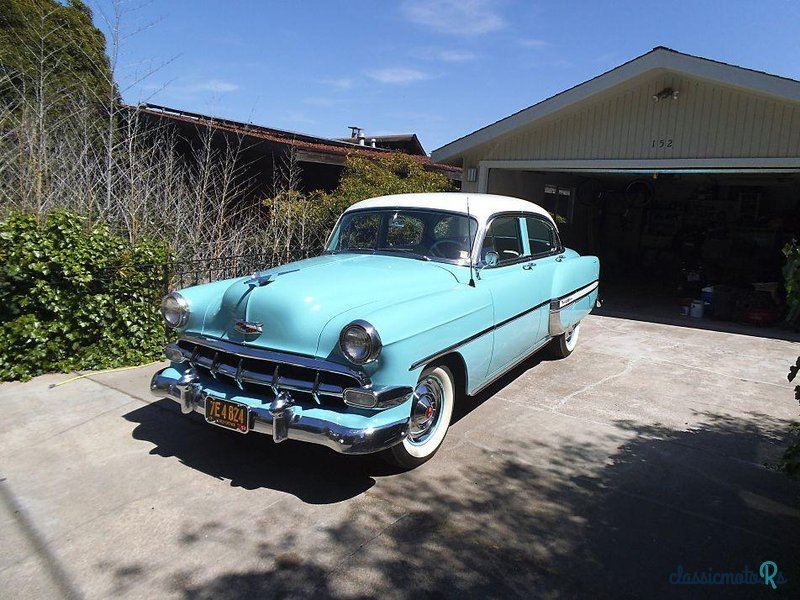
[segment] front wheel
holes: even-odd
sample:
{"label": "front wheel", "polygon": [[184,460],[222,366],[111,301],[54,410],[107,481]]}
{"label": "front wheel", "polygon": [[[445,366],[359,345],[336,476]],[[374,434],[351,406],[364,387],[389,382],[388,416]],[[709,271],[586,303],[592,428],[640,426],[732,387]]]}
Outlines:
{"label": "front wheel", "polygon": [[422,373],[414,392],[408,434],[403,442],[385,451],[384,456],[391,463],[405,469],[412,469],[422,464],[431,458],[441,446],[450,424],[455,400],[455,385],[452,373],[445,365],[425,369]]}
{"label": "front wheel", "polygon": [[576,324],[573,328],[567,330],[565,333],[558,336],[551,341],[548,349],[551,355],[557,358],[565,358],[569,356],[576,346],[580,331],[580,324]]}

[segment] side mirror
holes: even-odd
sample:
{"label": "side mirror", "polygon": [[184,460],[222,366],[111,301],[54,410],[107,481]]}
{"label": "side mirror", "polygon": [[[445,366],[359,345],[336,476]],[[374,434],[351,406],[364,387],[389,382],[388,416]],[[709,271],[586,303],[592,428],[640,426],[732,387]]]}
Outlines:
{"label": "side mirror", "polygon": [[476,275],[479,280],[480,278],[480,273],[484,268],[489,267],[493,267],[497,265],[499,258],[499,253],[492,251],[490,251],[485,254],[483,263],[476,271]]}

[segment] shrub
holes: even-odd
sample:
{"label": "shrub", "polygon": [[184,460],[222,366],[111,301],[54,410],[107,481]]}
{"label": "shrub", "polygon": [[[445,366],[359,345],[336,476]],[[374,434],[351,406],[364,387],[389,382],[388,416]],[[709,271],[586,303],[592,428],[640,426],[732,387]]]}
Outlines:
{"label": "shrub", "polygon": [[785,245],[782,251],[786,258],[785,264],[783,268],[784,282],[788,307],[788,312],[786,318],[787,323],[792,324],[796,323],[800,318],[800,245],[796,240],[792,240],[792,242]]}
{"label": "shrub", "polygon": [[164,331],[158,309],[158,301],[164,287],[164,265],[170,257],[162,244],[145,240],[133,247],[124,239],[112,233],[107,226],[98,224],[88,226],[84,217],[65,211],[50,213],[42,223],[33,215],[16,212],[0,225],[0,327],[0,380],[25,379],[47,372],[105,368],[139,363],[158,358],[164,339]]}

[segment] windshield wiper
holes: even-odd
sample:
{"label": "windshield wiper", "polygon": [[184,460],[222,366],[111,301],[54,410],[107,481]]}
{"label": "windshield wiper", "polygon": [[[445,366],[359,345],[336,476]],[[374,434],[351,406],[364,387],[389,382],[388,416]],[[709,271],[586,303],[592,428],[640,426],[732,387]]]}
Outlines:
{"label": "windshield wiper", "polygon": [[423,254],[418,253],[412,250],[403,248],[393,248],[389,249],[383,248],[379,250],[379,252],[392,254],[390,253],[400,252],[409,254],[413,258],[418,259],[416,260],[431,261],[430,257]]}

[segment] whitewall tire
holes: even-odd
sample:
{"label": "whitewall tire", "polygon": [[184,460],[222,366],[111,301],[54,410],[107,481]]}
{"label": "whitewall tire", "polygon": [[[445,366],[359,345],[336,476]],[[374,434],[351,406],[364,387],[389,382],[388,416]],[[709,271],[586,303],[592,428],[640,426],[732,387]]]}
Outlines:
{"label": "whitewall tire", "polygon": [[451,421],[456,394],[455,380],[450,369],[443,365],[425,369],[420,376],[413,396],[412,411],[408,434],[403,442],[391,448],[386,452],[385,457],[394,464],[403,468],[410,469],[420,465],[430,459],[440,447],[445,437]]}
{"label": "whitewall tire", "polygon": [[577,344],[580,332],[580,323],[568,330],[563,334],[558,336],[551,341],[549,347],[550,353],[557,358],[565,358],[569,356],[575,348]]}

